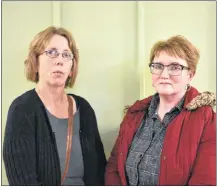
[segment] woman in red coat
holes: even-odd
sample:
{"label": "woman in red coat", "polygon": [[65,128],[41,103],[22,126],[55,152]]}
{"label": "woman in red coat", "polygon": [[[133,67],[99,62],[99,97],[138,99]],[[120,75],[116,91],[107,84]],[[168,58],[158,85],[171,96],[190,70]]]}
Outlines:
{"label": "woman in red coat", "polygon": [[140,101],[136,101],[128,110],[121,125],[118,137],[110,156],[106,170],[105,181],[105,185],[216,185],[216,115],[212,107],[216,104],[214,94],[207,92],[199,93],[195,88],[190,86],[190,82],[195,74],[197,64],[199,60],[199,52],[187,39],[181,36],[174,36],[167,40],[158,42],[154,45],[151,51],[149,68],[152,74],[152,84],[157,92],[152,96]]}

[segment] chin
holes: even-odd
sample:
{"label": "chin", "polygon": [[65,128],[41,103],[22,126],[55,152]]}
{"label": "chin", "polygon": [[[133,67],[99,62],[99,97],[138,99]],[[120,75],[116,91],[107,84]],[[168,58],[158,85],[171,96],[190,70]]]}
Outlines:
{"label": "chin", "polygon": [[51,82],[48,84],[54,87],[60,87],[65,86],[65,83],[64,82],[60,82],[56,81],[58,82]]}
{"label": "chin", "polygon": [[169,88],[157,88],[157,93],[158,91],[159,95],[173,95],[175,92],[174,93],[173,89]]}

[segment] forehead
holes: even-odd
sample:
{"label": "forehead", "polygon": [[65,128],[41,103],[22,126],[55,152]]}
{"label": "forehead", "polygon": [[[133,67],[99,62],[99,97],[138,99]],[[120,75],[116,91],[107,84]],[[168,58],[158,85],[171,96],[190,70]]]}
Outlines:
{"label": "forehead", "polygon": [[68,40],[63,36],[55,34],[56,35],[53,35],[46,46],[46,48],[57,48],[59,50],[70,50],[68,42]]}
{"label": "forehead", "polygon": [[183,59],[177,56],[173,56],[166,53],[166,52],[163,51],[161,52],[155,56],[153,61],[155,62],[159,62],[165,65],[167,65],[173,62],[175,62],[185,66],[187,66],[187,64],[186,60]]}

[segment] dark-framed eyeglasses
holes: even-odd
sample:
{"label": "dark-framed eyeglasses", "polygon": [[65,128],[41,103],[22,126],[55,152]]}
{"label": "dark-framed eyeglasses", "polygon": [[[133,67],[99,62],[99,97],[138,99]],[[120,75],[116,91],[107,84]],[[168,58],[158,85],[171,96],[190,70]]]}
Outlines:
{"label": "dark-framed eyeglasses", "polygon": [[64,61],[67,61],[65,62],[72,60],[74,56],[73,55],[72,53],[68,51],[63,51],[65,52],[60,53],[55,49],[49,49],[51,50],[47,50],[42,53],[44,53],[48,56],[52,58],[56,58],[61,54]]}
{"label": "dark-framed eyeglasses", "polygon": [[173,76],[177,76],[181,74],[182,72],[182,70],[189,70],[191,69],[187,67],[179,64],[177,63],[172,63],[168,65],[164,65],[160,63],[156,62],[154,62],[149,65],[150,69],[150,72],[153,74],[159,75],[162,74],[163,71],[165,67],[166,67],[169,74],[169,75]]}

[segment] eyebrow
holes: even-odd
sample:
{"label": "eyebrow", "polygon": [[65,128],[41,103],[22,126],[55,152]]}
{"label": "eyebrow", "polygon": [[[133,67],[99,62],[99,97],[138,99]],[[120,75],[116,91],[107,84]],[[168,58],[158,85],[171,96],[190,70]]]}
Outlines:
{"label": "eyebrow", "polygon": [[[182,65],[177,62],[171,62],[167,65]],[[152,62],[154,63],[163,64],[162,62]]]}
{"label": "eyebrow", "polygon": [[[59,50],[55,47],[50,47],[47,49],[53,50],[57,50],[57,51]],[[70,49],[64,49],[63,52],[65,51],[72,52]]]}

